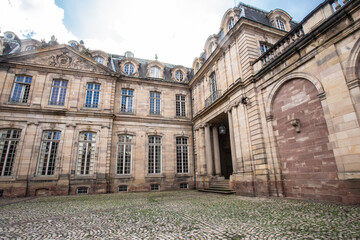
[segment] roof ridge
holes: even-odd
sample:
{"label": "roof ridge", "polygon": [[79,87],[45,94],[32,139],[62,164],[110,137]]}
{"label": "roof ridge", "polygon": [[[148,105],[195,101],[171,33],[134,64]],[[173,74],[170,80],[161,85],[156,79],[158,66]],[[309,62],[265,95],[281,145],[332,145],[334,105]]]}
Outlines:
{"label": "roof ridge", "polygon": [[244,4],[246,3],[240,1],[238,5],[238,7],[240,6],[244,6],[252,9],[263,13],[268,14],[269,12],[259,8],[253,6],[248,4]]}

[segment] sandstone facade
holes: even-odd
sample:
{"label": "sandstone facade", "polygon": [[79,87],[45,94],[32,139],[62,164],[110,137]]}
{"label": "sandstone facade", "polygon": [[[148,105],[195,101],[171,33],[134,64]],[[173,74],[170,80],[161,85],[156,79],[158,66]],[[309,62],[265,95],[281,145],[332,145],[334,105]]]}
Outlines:
{"label": "sandstone facade", "polygon": [[0,94],[1,166],[0,189],[3,196],[30,196],[48,194],[104,193],[123,191],[139,191],[202,188],[230,178],[230,185],[238,194],[252,196],[277,196],[347,203],[360,203],[360,101],[359,72],[360,50],[360,9],[358,1],[324,1],[298,24],[285,11],[276,9],[268,13],[244,4],[227,11],[222,20],[219,33],[210,36],[206,41],[203,54],[194,59],[193,69],[161,62],[136,58],[130,51],[121,56],[88,50],[81,44],[71,40],[68,45],[59,45],[54,38],[48,43],[31,40],[19,40],[12,32],[6,32],[0,43],[3,53],[0,57]]}

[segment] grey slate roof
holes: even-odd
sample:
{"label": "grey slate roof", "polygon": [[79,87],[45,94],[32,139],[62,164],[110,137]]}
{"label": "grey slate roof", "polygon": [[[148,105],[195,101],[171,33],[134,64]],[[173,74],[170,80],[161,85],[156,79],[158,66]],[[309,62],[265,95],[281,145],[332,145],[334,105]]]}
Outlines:
{"label": "grey slate roof", "polygon": [[[140,65],[138,70],[140,79],[141,78],[148,78],[150,77],[147,77],[147,70],[148,64],[153,61],[151,60],[142,59],[138,58],[134,58],[139,64]],[[165,79],[157,79],[151,78],[152,79],[161,81],[174,82],[171,78],[172,73],[171,72],[173,68],[177,66],[172,64],[164,63],[165,66],[163,74]],[[121,61],[125,59],[125,56],[121,55],[112,55],[112,59],[115,67],[115,72],[120,73],[120,69],[119,67],[121,63]],[[185,68],[188,70],[187,78],[190,82],[194,74],[192,69],[188,68]],[[114,69],[111,65],[111,61],[109,61],[109,68]]]}

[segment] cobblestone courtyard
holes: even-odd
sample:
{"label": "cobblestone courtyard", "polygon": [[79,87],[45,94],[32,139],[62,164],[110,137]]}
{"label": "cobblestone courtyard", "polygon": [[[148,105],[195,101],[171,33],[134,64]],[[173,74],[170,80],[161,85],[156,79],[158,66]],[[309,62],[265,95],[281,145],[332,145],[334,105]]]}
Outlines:
{"label": "cobblestone courtyard", "polygon": [[130,193],[120,194],[47,197],[31,199],[0,199],[0,239],[360,239],[360,207],[307,202],[279,199],[251,198],[232,195],[227,196],[199,193],[195,191],[173,192]]}

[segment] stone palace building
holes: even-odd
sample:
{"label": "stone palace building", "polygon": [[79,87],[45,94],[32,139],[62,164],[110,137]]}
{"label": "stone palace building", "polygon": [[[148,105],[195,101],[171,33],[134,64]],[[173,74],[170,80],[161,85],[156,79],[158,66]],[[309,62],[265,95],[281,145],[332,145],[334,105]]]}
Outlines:
{"label": "stone palace building", "polygon": [[225,183],[238,194],[249,196],[273,196],[357,204],[360,199],[360,1],[338,0],[326,0],[297,24],[285,10],[277,9],[266,12],[242,3],[226,12],[220,24],[220,30],[206,39],[202,53],[194,59],[192,68],[138,58],[131,52],[120,55],[87,49],[82,41],[71,41],[67,44],[58,44],[54,36],[49,42],[30,39],[21,40],[12,32],[5,32],[0,41],[0,196],[9,197],[103,193],[191,189],[203,189],[217,183]]}

